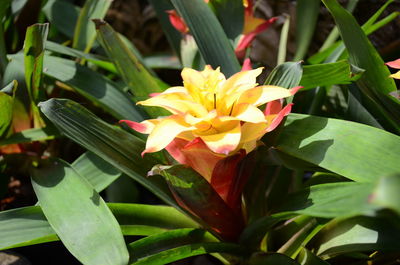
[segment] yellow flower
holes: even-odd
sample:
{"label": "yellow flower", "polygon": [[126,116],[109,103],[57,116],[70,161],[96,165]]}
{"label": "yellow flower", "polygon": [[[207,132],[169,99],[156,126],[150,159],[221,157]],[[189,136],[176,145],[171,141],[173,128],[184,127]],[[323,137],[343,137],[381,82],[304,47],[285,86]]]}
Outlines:
{"label": "yellow flower", "polygon": [[[400,59],[397,59],[397,60],[386,63],[386,65],[387,65],[392,68],[396,69],[400,69]],[[391,75],[389,76],[396,79],[400,79],[400,71],[398,71],[398,72]]]}
{"label": "yellow flower", "polygon": [[[173,115],[144,121],[140,123],[126,121],[132,128],[142,133],[149,134],[146,144],[146,148],[142,154],[159,151],[165,148],[176,138],[190,142],[200,138],[211,151],[224,156],[232,154],[243,148],[247,153],[256,148],[256,142],[267,132],[273,130],[290,110],[290,105],[284,108],[271,106],[263,112],[258,107],[266,103],[275,101],[293,95],[299,88],[288,89],[272,85],[257,86],[256,77],[261,74],[262,68],[237,73],[227,80],[218,68],[214,71],[209,65],[202,71],[198,71],[188,68],[184,68],[181,74],[183,79],[183,86],[172,87],[144,101],[137,102],[141,106],[158,106],[170,111]],[[271,107],[277,110],[272,112]]]}

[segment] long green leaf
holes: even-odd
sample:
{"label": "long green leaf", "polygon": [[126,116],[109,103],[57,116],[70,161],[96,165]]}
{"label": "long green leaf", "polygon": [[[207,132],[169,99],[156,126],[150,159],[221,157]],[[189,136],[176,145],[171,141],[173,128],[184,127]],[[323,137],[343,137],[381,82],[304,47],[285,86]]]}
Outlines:
{"label": "long green leaf", "polygon": [[129,259],[129,255],[118,223],[108,207],[99,195],[88,182],[77,173],[72,167],[62,160],[48,162],[39,169],[33,171],[32,184],[44,213],[51,226],[56,232],[58,236],[69,251],[80,261],[84,264],[118,264],[125,265]]}
{"label": "long green leaf", "polygon": [[[106,22],[99,20],[94,20],[96,24],[96,27],[100,42],[110,58],[114,63],[118,71],[134,95],[135,99],[138,101],[147,99],[151,93],[156,93],[164,91],[168,86],[168,85],[159,81],[148,71],[146,67],[137,56],[129,50],[127,46],[122,41],[117,34]],[[168,113],[162,111],[158,108],[145,109],[154,117],[165,115]]]}
{"label": "long green leaf", "polygon": [[15,133],[6,138],[7,139],[0,140],[0,146],[11,144],[29,143],[35,141],[41,141],[54,139],[56,137],[60,136],[60,134],[56,128],[49,125],[44,128],[38,129],[30,129],[22,131],[18,133]]}
{"label": "long green leaf", "polygon": [[45,48],[45,44],[47,37],[49,25],[48,23],[44,24],[35,24],[27,28],[24,44],[24,60],[26,84],[27,85],[28,93],[31,103],[31,110],[33,117],[34,127],[37,128],[44,127],[44,122],[41,118],[38,109],[36,105],[39,99],[39,90],[42,82],[43,64],[44,52]]}
{"label": "long green leaf", "polygon": [[289,88],[296,86],[298,86],[302,77],[303,71],[303,67],[301,63],[302,62],[286,62],[274,68],[270,74],[267,78],[264,84],[280,86],[282,87]]}
{"label": "long green leaf", "polygon": [[164,250],[169,249],[188,244],[198,243],[205,242],[219,242],[216,238],[209,233],[204,230],[198,229],[191,229],[188,228],[184,229],[180,229],[169,231],[151,236],[141,239],[129,244],[128,249],[130,253],[130,263],[133,263],[146,257],[151,256],[159,252]]}
{"label": "long green leaf", "polygon": [[305,248],[302,248],[297,258],[297,261],[302,265],[329,265],[329,263],[321,259],[312,252]]}
{"label": "long green leaf", "polygon": [[352,122],[306,115],[296,114],[290,114],[275,147],[281,151],[295,157],[319,166],[350,179],[361,182],[372,182],[381,176],[394,174],[399,172],[398,161],[400,161],[400,154],[391,150],[400,150],[400,137],[376,128]]}
{"label": "long green leaf", "polygon": [[2,77],[8,63],[6,45],[4,33],[4,27],[3,20],[6,13],[9,8],[12,1],[10,0],[4,0],[0,5],[0,23],[1,21],[0,30],[0,78]]}
{"label": "long green leaf", "polygon": [[24,43],[24,53],[25,73],[28,90],[32,99],[36,102],[39,91],[38,91],[40,86],[43,68],[43,61],[45,46],[46,41],[48,32],[49,24],[36,24],[27,28],[26,36]]}
{"label": "long green leaf", "polygon": [[369,111],[362,104],[362,98],[359,91],[358,87],[354,84],[353,84],[349,86],[348,87],[348,105],[345,116],[346,120],[349,120],[357,122],[376,127],[376,128],[383,129],[383,128]]}
{"label": "long green leaf", "polygon": [[17,86],[17,82],[14,80],[8,85],[4,88],[0,90],[0,111],[1,109],[0,116],[0,138],[1,140],[6,133],[7,133],[12,121],[13,113],[13,108],[14,96],[15,90]]}
{"label": "long green leaf", "polygon": [[172,198],[164,182],[156,179],[146,177],[147,172],[159,161],[148,155],[143,158],[139,155],[144,149],[144,142],[140,139],[118,128],[112,126],[102,121],[89,111],[78,104],[72,101],[60,99],[51,99],[40,104],[41,111],[58,127],[60,131],[73,140],[102,158],[143,185],[170,205],[178,206]]}
{"label": "long green leaf", "polygon": [[80,12],[80,8],[68,1],[52,0],[48,0],[46,4],[42,9],[42,10],[51,24],[52,26],[56,27],[58,31],[59,31],[71,39],[73,38],[77,20]]}
{"label": "long green leaf", "polygon": [[80,65],[71,60],[50,56],[45,56],[45,74],[62,82],[74,88],[78,92],[100,106],[108,112],[118,119],[127,119],[137,121],[142,121],[143,117],[142,116],[134,104],[132,100],[129,99],[128,95],[121,91],[115,83],[106,77],[86,67]]}
{"label": "long green leaf", "polygon": [[235,244],[229,243],[209,242],[204,243],[196,243],[184,245],[174,248],[166,250],[144,257],[137,261],[133,261],[132,265],[161,265],[169,263],[190,257],[205,254],[219,253],[223,253],[230,254],[236,256],[243,256],[246,254],[243,250],[243,247]]}
{"label": "long green leaf", "polygon": [[278,253],[263,253],[259,255],[254,255],[249,261],[248,265],[299,265],[299,263],[285,255]]}
{"label": "long green leaf", "polygon": [[400,120],[400,101],[391,96],[390,93],[397,90],[394,81],[387,77],[391,74],[376,50],[372,45],[355,19],[351,14],[338,4],[336,0],[323,0],[323,2],[334,17],[344,43],[349,53],[349,59],[351,63],[360,68],[365,69],[365,74],[356,82],[365,95],[371,98],[376,102],[375,106],[380,109],[382,114],[386,117],[391,126],[399,133],[400,127],[398,123]]}
{"label": "long green leaf", "polygon": [[189,28],[191,33],[194,37],[201,53],[206,63],[211,65],[214,68],[221,67],[221,71],[228,77],[240,71],[240,66],[237,60],[231,44],[225,34],[218,20],[211,10],[203,0],[194,0],[190,1],[182,0],[171,0],[176,9],[186,22]]}
{"label": "long green leaf", "polygon": [[[167,206],[146,205],[134,204],[114,204],[112,203],[108,205],[120,224],[124,235],[148,235],[171,229],[184,228],[197,228],[198,224],[174,208]],[[56,234],[47,221],[40,207],[38,206],[32,206],[0,212],[0,232],[2,236],[0,239],[0,250],[4,249],[37,244],[50,241],[59,240]]]}
{"label": "long green leaf", "polygon": [[323,64],[309,65],[303,66],[303,73],[300,85],[304,87],[303,90],[308,89],[315,88],[319,86],[327,86],[343,84],[349,84],[354,81],[361,77],[361,73],[354,70],[352,71],[351,65],[346,61],[339,61],[339,62]]}
{"label": "long green leaf", "polygon": [[302,60],[306,54],[308,50],[309,45],[311,42],[315,29],[319,13],[320,7],[320,0],[298,0],[297,4],[296,13],[296,47],[297,45],[296,53],[294,57],[294,61]]}
{"label": "long green leaf", "polygon": [[393,216],[387,218],[379,217],[356,217],[349,219],[341,220],[334,220],[323,229],[318,235],[314,244],[318,255],[324,259],[338,255],[352,252],[375,251],[397,251],[400,247],[400,230],[398,226],[399,219]]}
{"label": "long green leaf", "polygon": [[96,37],[96,33],[94,25],[91,19],[103,19],[112,1],[110,0],[87,0],[82,8],[77,21],[75,28],[73,42],[72,47],[83,51],[88,52],[91,48]]}
{"label": "long green leaf", "polygon": [[239,36],[242,34],[244,25],[244,8],[242,0],[217,0],[213,1],[208,2],[213,8],[220,23],[224,30],[224,31],[229,39],[234,41]]}
{"label": "long green leaf", "polygon": [[108,163],[98,156],[91,152],[87,152],[83,154],[71,165],[79,175],[85,178],[92,186],[98,193],[108,186],[121,175],[121,172]]}
{"label": "long green leaf", "polygon": [[364,183],[346,182],[344,183],[334,183],[315,185],[295,193],[287,198],[287,200],[279,209],[280,212],[294,212],[311,216],[327,218],[343,217],[361,215],[368,215],[381,207],[368,203],[369,198],[375,185],[371,183]]}

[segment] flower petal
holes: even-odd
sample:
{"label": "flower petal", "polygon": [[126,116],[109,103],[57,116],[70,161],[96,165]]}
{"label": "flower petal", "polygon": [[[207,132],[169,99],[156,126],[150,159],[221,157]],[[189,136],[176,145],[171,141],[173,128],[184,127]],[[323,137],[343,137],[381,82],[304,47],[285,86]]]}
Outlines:
{"label": "flower petal", "polygon": [[392,68],[396,69],[400,69],[400,59],[396,59],[398,60],[391,61],[386,63],[386,65],[387,65]]}
{"label": "flower petal", "polygon": [[[239,162],[245,157],[246,153],[244,150],[240,150],[239,152],[231,156],[226,157],[220,160],[216,163],[212,172],[211,182],[210,182],[215,191],[216,191],[225,202],[227,202],[227,198],[231,189],[234,188],[231,186],[235,183],[235,178],[238,174],[237,170]],[[228,205],[233,208],[234,205]]]}
{"label": "flower petal", "polygon": [[159,119],[154,119],[150,120],[147,120],[143,121],[140,123],[128,120],[120,120],[119,123],[125,123],[131,128],[134,130],[143,134],[150,134],[151,132],[154,128],[161,120]]}
{"label": "flower petal", "polygon": [[258,140],[265,134],[268,127],[267,123],[266,122],[262,123],[247,123],[247,122],[242,125],[242,133],[240,142],[243,143],[254,142]]}
{"label": "flower petal", "polygon": [[250,122],[253,123],[257,123],[266,122],[265,116],[261,110],[250,104],[245,103],[241,104],[236,104],[233,109],[232,113],[232,117],[233,116],[242,121]]}
{"label": "flower petal", "polygon": [[280,124],[284,117],[288,115],[291,111],[293,104],[288,104],[274,117],[272,121],[269,125],[267,129],[267,132],[269,132],[273,130]]}
{"label": "flower petal", "polygon": [[181,117],[177,116],[171,116],[164,119],[158,124],[154,128],[150,134],[147,140],[146,145],[146,149],[142,153],[142,157],[146,153],[159,151],[166,147],[176,136],[183,132],[192,130],[194,128],[189,125],[183,122]]}
{"label": "flower petal", "polygon": [[235,126],[230,130],[215,134],[208,135],[204,135],[200,136],[201,138],[210,149],[214,152],[227,155],[232,151],[236,149],[240,141],[241,135],[241,126],[239,121],[237,121]]}
{"label": "flower petal", "polygon": [[278,100],[271,101],[267,103],[264,113],[265,116],[277,114],[282,110],[282,100],[280,99],[276,99]]}
{"label": "flower petal", "polygon": [[225,155],[215,153],[211,151],[203,141],[199,138],[195,138],[193,141],[189,142],[184,140],[178,139],[173,140],[166,148],[166,149],[179,163],[187,165],[191,167],[201,175],[210,183],[212,172],[216,164],[222,159],[226,157]]}
{"label": "flower petal", "polygon": [[183,19],[183,18],[180,17],[175,10],[169,10],[165,12],[167,12],[169,16],[169,20],[173,27],[177,30],[183,34],[185,34],[189,32],[189,29]]}
{"label": "flower petal", "polygon": [[397,72],[397,73],[390,75],[390,77],[398,79],[400,79],[400,71]]}
{"label": "flower petal", "polygon": [[207,110],[200,103],[194,102],[190,96],[183,93],[167,93],[165,94],[163,93],[159,95],[137,103],[138,105],[149,106],[154,106],[161,107],[169,111],[173,114],[179,114],[184,115],[185,113],[189,113],[195,116],[203,116],[208,114]]}
{"label": "flower petal", "polygon": [[291,90],[282,87],[269,85],[264,85],[266,86],[259,86],[246,91],[241,95],[238,101],[238,104],[245,103],[251,104],[255,106],[259,106],[268,102],[278,99],[285,98],[291,96],[292,96]]}

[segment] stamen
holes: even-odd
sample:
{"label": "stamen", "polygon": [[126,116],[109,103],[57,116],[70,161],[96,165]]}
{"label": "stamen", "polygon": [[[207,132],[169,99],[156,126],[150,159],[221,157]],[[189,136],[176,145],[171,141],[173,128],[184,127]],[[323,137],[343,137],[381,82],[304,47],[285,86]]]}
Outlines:
{"label": "stamen", "polygon": [[232,114],[235,103],[236,102],[234,102],[231,107],[229,114],[230,117]]}
{"label": "stamen", "polygon": [[216,93],[212,94],[214,95],[214,109],[216,109]]}

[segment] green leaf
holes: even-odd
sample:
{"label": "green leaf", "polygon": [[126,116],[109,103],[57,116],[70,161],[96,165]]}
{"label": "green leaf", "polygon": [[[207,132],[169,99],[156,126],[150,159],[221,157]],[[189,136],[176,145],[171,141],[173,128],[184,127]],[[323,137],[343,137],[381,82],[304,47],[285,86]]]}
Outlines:
{"label": "green leaf", "polygon": [[247,253],[243,253],[243,247],[235,244],[229,243],[220,243],[213,242],[209,243],[197,243],[185,245],[167,250],[163,251],[147,257],[143,258],[138,261],[130,264],[139,265],[161,265],[179,260],[190,257],[204,254],[223,253],[230,254],[236,256],[243,256]]}
{"label": "green leaf", "polygon": [[321,259],[313,253],[307,249],[306,248],[302,248],[298,255],[297,260],[301,265],[329,265],[329,263]]}
{"label": "green leaf", "polygon": [[285,17],[285,21],[282,27],[280,36],[278,53],[277,64],[279,65],[285,62],[286,60],[287,44],[289,31],[290,25],[290,16],[286,14],[283,16]]}
{"label": "green leaf", "polygon": [[248,264],[251,265],[299,265],[299,263],[285,255],[278,253],[260,253],[255,255],[250,259]]}
{"label": "green leaf", "polygon": [[292,156],[319,166],[350,179],[355,181],[364,182],[374,182],[379,176],[395,174],[399,172],[398,161],[400,161],[400,154],[391,151],[400,149],[400,137],[376,128],[352,122],[334,119],[298,114],[289,115],[284,128],[277,141],[276,148],[279,150]]}
{"label": "green leaf", "polygon": [[346,120],[349,120],[361,123],[375,127],[380,129],[384,129],[383,128],[374,117],[362,104],[362,98],[359,91],[358,87],[354,84],[348,86],[348,97],[347,95],[348,101],[348,105],[345,116]]}
{"label": "green leaf", "polygon": [[269,85],[274,85],[283,87],[287,88],[291,88],[299,85],[303,72],[303,67],[301,63],[302,62],[286,62],[274,68],[267,78],[264,84]]}
{"label": "green leaf", "polygon": [[121,175],[121,172],[105,161],[101,158],[91,152],[86,152],[73,162],[72,166],[78,174],[86,179],[98,193],[108,186]]}
{"label": "green leaf", "polygon": [[24,44],[24,55],[25,71],[26,83],[32,100],[36,102],[38,95],[41,82],[42,73],[43,69],[43,59],[45,47],[45,43],[47,38],[49,24],[48,23],[44,24],[35,24],[27,28]]}
{"label": "green leaf", "polygon": [[77,20],[80,12],[80,8],[68,1],[56,0],[48,0],[46,4],[42,9],[42,10],[51,24],[52,26],[56,27],[58,31],[59,31],[71,39],[73,38]]}
{"label": "green leaf", "polygon": [[209,6],[210,4],[214,10],[219,21],[224,31],[229,39],[234,41],[236,38],[242,34],[244,25],[244,8],[242,0],[215,0],[209,2]]}
{"label": "green leaf", "polygon": [[40,116],[40,114],[36,105],[39,99],[39,91],[41,87],[43,68],[43,60],[44,56],[45,44],[47,37],[49,24],[48,23],[44,24],[35,24],[27,28],[24,44],[24,56],[25,76],[28,93],[31,103],[31,110],[33,118],[34,128],[40,128],[45,126],[44,122]]}
{"label": "green leaf", "polygon": [[158,234],[141,239],[132,243],[128,247],[131,254],[130,264],[165,264],[180,260],[189,257],[203,254],[220,253],[230,254],[236,256],[243,256],[247,254],[241,246],[234,244],[217,242],[218,240],[206,231],[198,229],[179,229]]}
{"label": "green leaf", "polygon": [[303,66],[303,73],[300,85],[304,87],[303,90],[314,88],[321,86],[327,86],[345,84],[349,84],[354,81],[361,77],[362,72],[352,69],[351,65],[347,61],[342,61],[332,63],[309,65]]}
{"label": "green leaf", "polygon": [[4,16],[5,16],[8,9],[9,8],[12,1],[13,0],[5,0],[0,3],[0,20],[3,21]]}
{"label": "green leaf", "polygon": [[148,67],[156,69],[178,69],[176,70],[182,69],[182,66],[177,57],[171,54],[155,54],[157,55],[152,55],[145,57],[144,58],[144,62]]}
{"label": "green leaf", "polygon": [[163,166],[157,167],[152,170],[154,174],[160,174],[165,177],[166,180],[175,197],[177,197],[181,203],[188,211],[192,212],[222,237],[233,241],[238,235],[243,227],[241,217],[236,214],[221,198],[211,185],[202,176],[192,169],[182,165],[177,165],[168,167]]}
{"label": "green leaf", "polygon": [[91,19],[103,19],[112,1],[110,0],[87,0],[82,8],[77,21],[75,28],[72,46],[73,48],[87,52],[91,49],[96,37],[96,33],[94,25]]}
{"label": "green leaf", "polygon": [[46,217],[50,224],[66,247],[78,260],[84,264],[126,264],[129,258],[128,252],[126,248],[123,236],[117,221],[105,203],[99,195],[86,180],[79,175],[72,167],[62,160],[50,161],[33,172],[32,183],[36,195]]}
{"label": "green leaf", "polygon": [[379,208],[378,206],[369,203],[370,195],[375,184],[369,183],[341,182],[343,183],[334,183],[315,185],[304,189],[289,196],[284,204],[279,208],[279,212],[294,212],[299,214],[303,214],[311,216],[327,218],[344,217],[359,215],[369,215]]}
{"label": "green leaf", "polygon": [[[219,242],[216,238],[209,233],[201,229],[197,229],[188,228],[184,229],[180,229],[169,231],[151,236],[141,239],[129,244],[128,249],[130,253],[130,263],[133,263],[147,257],[151,256],[167,249],[175,248],[184,245],[197,243],[214,242]],[[166,260],[162,260],[165,264]]]}
{"label": "green leaf", "polygon": [[140,191],[135,181],[128,176],[124,174],[119,177],[113,182],[109,185],[105,191],[107,201],[111,202],[132,203],[139,201],[140,195]]}
{"label": "green leaf", "polygon": [[15,90],[17,86],[17,81],[14,80],[4,88],[0,90],[0,139],[2,139],[7,133],[12,121],[13,113],[13,108],[14,96]]}
{"label": "green leaf", "polygon": [[58,240],[58,238],[54,231],[48,223],[39,206],[33,206],[27,207],[0,212],[0,233],[1,231],[0,246],[1,250],[9,248],[36,244]]}
{"label": "green leaf", "polygon": [[9,8],[12,1],[10,0],[3,0],[0,4],[0,22],[2,22],[0,25],[0,78],[2,77],[8,63],[7,55],[7,51],[4,33],[4,26],[3,19],[6,14],[6,13]]}
{"label": "green leaf", "polygon": [[296,10],[296,47],[297,45],[296,53],[294,57],[294,61],[302,60],[306,54],[314,33],[318,17],[320,10],[320,0],[298,0]]}
{"label": "green leaf", "polygon": [[[174,208],[168,206],[129,204],[116,204],[112,203],[108,205],[120,224],[124,235],[148,235],[161,232],[170,229],[198,227],[198,224]],[[0,239],[0,249],[4,249],[30,245],[59,240],[54,231],[48,223],[39,206],[32,206],[0,212],[0,232],[2,236]]]}
{"label": "green leaf", "polygon": [[29,143],[35,141],[41,141],[54,139],[56,137],[60,136],[60,134],[56,128],[52,126],[48,125],[44,128],[38,129],[30,129],[15,133],[6,138],[7,139],[0,140],[0,146],[12,144]]}
{"label": "green leaf", "polygon": [[[154,76],[148,71],[139,58],[132,53],[111,27],[106,22],[99,20],[94,20],[99,38],[101,44],[106,51],[109,57],[114,63],[118,71],[127,85],[128,85],[136,100],[138,101],[147,99],[151,93],[156,93],[164,91],[168,86],[167,84],[158,82]],[[154,117],[166,115],[168,113],[158,108],[146,108],[145,110]]]}
{"label": "green leaf", "polygon": [[40,104],[40,109],[56,126],[59,130],[74,141],[91,151],[134,179],[158,196],[170,205],[177,206],[174,199],[171,196],[164,182],[159,179],[146,177],[148,172],[154,164],[159,161],[149,154],[143,158],[139,155],[145,149],[145,143],[140,139],[118,128],[112,126],[102,121],[93,114],[75,102],[63,99],[51,99]]}
{"label": "green leaf", "polygon": [[211,65],[214,69],[220,66],[223,73],[228,77],[240,71],[241,68],[236,57],[232,46],[216,17],[211,10],[203,0],[194,0],[190,1],[182,0],[173,0],[171,1],[188,26],[191,33],[195,39],[200,52],[202,55],[206,63]]}
{"label": "green leaf", "polygon": [[338,4],[336,0],[322,0],[334,18],[346,47],[349,53],[349,59],[351,63],[360,68],[365,69],[365,74],[356,82],[365,95],[369,97],[375,101],[375,105],[386,118],[393,128],[398,132],[400,131],[399,120],[400,122],[400,114],[399,101],[390,95],[389,93],[397,90],[394,82],[389,76],[390,72],[376,50],[372,45],[355,19],[352,15]]}
{"label": "green leaf", "polygon": [[398,192],[400,188],[400,174],[392,175],[381,177],[378,182],[374,190],[369,199],[374,204],[383,207],[391,209],[396,212],[400,215],[400,193]]}
{"label": "green leaf", "polygon": [[137,121],[142,121],[143,117],[142,116],[132,101],[129,99],[127,94],[121,91],[115,83],[103,75],[88,68],[80,65],[71,60],[46,55],[45,60],[45,74],[62,82],[74,88],[76,91],[94,102],[118,119],[127,119]]}
{"label": "green leaf", "polygon": [[400,230],[398,226],[399,219],[392,216],[386,218],[380,217],[355,217],[350,219],[340,220],[334,220],[323,229],[319,233],[313,244],[317,251],[317,255],[324,259],[338,255],[352,252],[375,251],[397,251],[400,247]]}
{"label": "green leaf", "polygon": [[277,213],[269,216],[265,216],[253,222],[246,227],[242,233],[239,239],[240,245],[245,245],[249,248],[254,248],[254,249],[258,248],[260,243],[264,237],[266,233],[278,223],[281,221],[286,220],[292,218],[296,216],[296,214],[285,212],[281,213]]}

